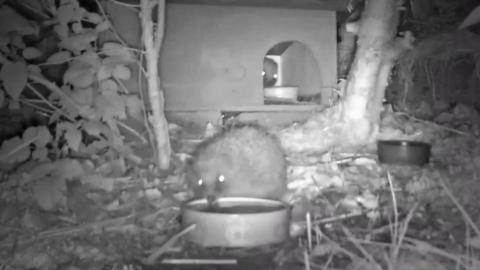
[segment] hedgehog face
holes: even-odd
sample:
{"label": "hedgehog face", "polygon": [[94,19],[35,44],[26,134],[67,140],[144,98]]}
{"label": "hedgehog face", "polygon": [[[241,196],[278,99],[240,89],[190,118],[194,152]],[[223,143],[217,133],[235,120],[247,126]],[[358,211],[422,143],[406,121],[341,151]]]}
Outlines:
{"label": "hedgehog face", "polygon": [[227,159],[220,158],[218,159],[212,159],[208,161],[199,161],[195,166],[195,177],[192,179],[194,192],[196,198],[206,198],[210,201],[211,200],[215,200],[224,195],[228,188],[228,176],[221,172],[221,168],[225,168],[228,162]]}
{"label": "hedgehog face", "polygon": [[196,197],[206,198],[210,204],[214,202],[220,197],[221,197],[224,192],[226,184],[226,179],[224,175],[220,174],[213,178],[199,178],[196,183],[194,190]]}

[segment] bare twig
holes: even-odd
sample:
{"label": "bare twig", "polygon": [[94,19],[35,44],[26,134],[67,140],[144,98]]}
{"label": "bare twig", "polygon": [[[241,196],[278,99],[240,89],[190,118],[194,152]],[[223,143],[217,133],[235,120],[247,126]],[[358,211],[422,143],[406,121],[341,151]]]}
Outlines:
{"label": "bare twig", "polygon": [[171,246],[177,242],[179,238],[196,228],[196,224],[191,224],[193,225],[188,226],[172,237],[167,241],[158,249],[145,259],[141,261],[146,265],[153,265],[157,259],[167,251]]}
{"label": "bare twig", "polygon": [[115,122],[120,126],[124,128],[124,129],[128,131],[135,136],[140,139],[142,143],[146,143],[148,142],[146,138],[137,132],[137,131],[126,124],[120,121],[116,120]]}
{"label": "bare twig", "polygon": [[[460,262],[460,265],[464,267],[468,267],[467,263],[471,264],[475,264],[480,265],[480,260],[477,260],[472,257],[469,257],[462,254],[455,254],[441,249],[433,246],[427,243],[413,238],[405,237],[404,240],[404,244],[400,248],[404,250],[410,250],[415,252],[419,252],[423,254],[432,254],[440,256],[456,262]],[[384,243],[367,240],[360,239],[356,238],[358,239],[353,239],[357,242],[366,245],[373,245],[387,248],[390,247],[390,243]]]}
{"label": "bare twig", "polygon": [[133,215],[128,215],[128,216],[95,222],[89,223],[67,228],[59,228],[43,231],[32,237],[21,237],[14,240],[9,239],[6,241],[0,242],[0,247],[8,247],[14,244],[19,245],[23,245],[37,241],[43,240],[51,238],[61,237],[82,232],[86,230],[89,230],[101,228],[108,226],[117,224],[125,221],[133,217]]}
{"label": "bare twig", "polygon": [[137,4],[131,4],[123,2],[116,0],[108,0],[118,5],[124,6],[129,8],[134,9],[138,8],[140,6]]}
{"label": "bare twig", "polygon": [[[114,25],[110,22],[111,27],[109,28],[115,36],[118,41],[125,47],[129,47],[128,46],[126,43],[120,36],[113,26]],[[106,13],[103,8],[103,7],[99,1],[100,0],[95,0],[96,3],[99,10],[103,17],[104,19],[109,21],[109,19]],[[115,3],[117,3],[116,1]]]}
{"label": "bare twig", "polygon": [[[391,254],[390,260],[389,263],[393,266],[395,266],[391,269],[396,269],[396,263],[397,263],[401,248],[405,239],[409,223],[413,217],[413,215],[416,210],[418,206],[417,202],[410,210],[407,215],[407,216],[401,226],[401,231],[394,240],[394,248]],[[395,224],[394,227],[400,226],[399,224]]]}
{"label": "bare twig", "polygon": [[309,253],[312,249],[312,230],[311,219],[311,215],[309,211],[308,210],[305,217],[307,225],[307,241],[308,251]]}
{"label": "bare twig", "polygon": [[[67,95],[54,83],[36,74],[30,72],[27,74],[28,78],[35,82],[39,83],[43,85],[49,89],[49,90],[58,95],[64,100],[68,102],[78,110],[78,106],[76,102]],[[7,59],[4,55],[0,53],[0,63],[3,64],[7,63],[11,63],[11,61]]]}
{"label": "bare twig", "polygon": [[8,152],[1,155],[0,156],[0,161],[6,161],[9,157],[13,155],[19,151],[25,148],[30,147],[30,144],[37,140],[37,136],[29,140],[23,142],[19,145],[9,151]]}
{"label": "bare twig", "polygon": [[358,244],[360,243],[357,242],[353,240],[356,238],[354,238],[352,233],[346,227],[342,226],[342,229],[345,234],[347,238],[362,254],[370,263],[375,265],[377,269],[377,270],[381,270],[381,267],[371,254],[367,252],[365,248]]}
{"label": "bare twig", "polygon": [[475,231],[476,235],[476,236],[480,236],[480,231],[478,227],[477,227],[475,223],[465,209],[458,201],[452,193],[448,187],[447,187],[442,179],[439,179],[440,184],[446,193],[461,213],[467,224]]}
{"label": "bare twig", "polygon": [[130,94],[130,92],[122,81],[116,78],[113,78],[114,81],[118,84],[125,94]]}
{"label": "bare twig", "polygon": [[164,259],[163,261],[162,259],[162,264],[170,264],[183,265],[187,264],[202,265],[206,265],[204,264],[211,265],[236,265],[238,260],[234,259]]}
{"label": "bare twig", "polygon": [[397,259],[398,257],[399,247],[399,243],[397,243],[399,237],[398,234],[399,218],[398,209],[396,197],[394,190],[392,178],[390,172],[387,172],[387,178],[389,185],[389,189],[390,189],[393,207],[394,212],[394,216],[393,231],[391,231],[392,239],[390,254],[389,269],[393,270],[396,264]]}
{"label": "bare twig", "polygon": [[27,99],[20,98],[18,101],[21,103],[31,107],[37,110],[38,111],[49,115],[49,116],[53,114],[54,112],[54,110],[49,110],[45,108],[42,108],[42,107],[31,102]]}
{"label": "bare twig", "polygon": [[62,91],[56,84],[44,78],[32,73],[29,73],[28,76],[32,81],[39,83],[43,85],[48,88],[48,89],[62,98],[62,100],[66,101],[66,102],[70,103],[70,105],[74,106],[75,109],[79,111],[79,107],[77,103],[69,96]]}
{"label": "bare twig", "polygon": [[437,127],[460,135],[471,137],[473,138],[474,136],[470,134],[453,128],[447,127],[431,121],[419,119],[406,113],[401,112],[397,112],[394,114],[406,116],[411,119],[417,122],[418,122],[430,125],[431,126]]}
{"label": "bare twig", "polygon": [[304,268],[305,270],[309,270],[311,269],[310,265],[310,261],[308,251],[306,250],[303,251]]}
{"label": "bare twig", "polygon": [[39,98],[52,109],[72,122],[74,122],[74,119],[57,107],[55,106],[42,95],[29,83],[27,83],[26,86]]}
{"label": "bare twig", "polygon": [[[137,80],[140,98],[142,102],[142,104],[147,104],[144,95],[143,79],[146,75],[146,71],[141,64],[142,62],[143,64],[144,54],[139,55],[139,61],[138,68],[139,70]],[[156,149],[155,140],[154,134],[149,123],[148,118],[148,114],[146,108],[146,106],[143,106],[142,109],[143,117],[144,121],[144,125],[148,133],[149,142],[152,148],[152,149]]]}

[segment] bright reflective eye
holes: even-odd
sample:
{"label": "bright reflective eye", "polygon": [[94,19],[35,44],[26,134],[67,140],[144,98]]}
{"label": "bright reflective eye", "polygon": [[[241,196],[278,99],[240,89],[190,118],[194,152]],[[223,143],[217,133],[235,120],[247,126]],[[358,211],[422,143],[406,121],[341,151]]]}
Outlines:
{"label": "bright reflective eye", "polygon": [[265,76],[265,71],[262,71],[262,76]]}
{"label": "bright reflective eye", "polygon": [[203,179],[199,179],[197,182],[198,187],[199,186],[202,186],[204,183]]}
{"label": "bright reflective eye", "polygon": [[279,74],[274,74],[273,78],[274,77],[276,80],[278,76],[278,75]]}
{"label": "bright reflective eye", "polygon": [[218,178],[219,183],[220,182],[224,182],[225,180],[225,176],[223,175],[219,175]]}

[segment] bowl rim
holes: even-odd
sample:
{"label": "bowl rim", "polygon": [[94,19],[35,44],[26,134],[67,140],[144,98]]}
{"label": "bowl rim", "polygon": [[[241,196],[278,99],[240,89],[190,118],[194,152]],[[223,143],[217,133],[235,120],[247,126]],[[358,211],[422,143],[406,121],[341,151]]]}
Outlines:
{"label": "bowl rim", "polygon": [[[269,199],[258,198],[242,197],[222,197],[217,199],[221,202],[240,202],[238,203],[247,202],[255,202],[258,204],[247,204],[249,205],[268,206],[275,207],[279,207],[268,211],[264,211],[249,213],[228,213],[216,212],[204,211],[195,207],[202,206],[207,206],[208,202],[206,198],[196,199],[187,202],[183,207],[183,212],[188,211],[205,214],[212,215],[258,215],[262,215],[270,213],[289,211],[289,205],[285,202]],[[237,205],[242,205],[241,203]]]}
{"label": "bowl rim", "polygon": [[413,147],[417,147],[430,148],[431,146],[431,144],[426,142],[410,140],[377,140],[377,144],[379,145],[390,146],[407,147],[408,148]]}

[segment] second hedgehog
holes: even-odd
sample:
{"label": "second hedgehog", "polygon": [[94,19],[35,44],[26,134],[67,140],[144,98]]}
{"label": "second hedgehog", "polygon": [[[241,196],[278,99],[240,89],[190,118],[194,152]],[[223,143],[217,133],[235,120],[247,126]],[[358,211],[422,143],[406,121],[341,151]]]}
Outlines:
{"label": "second hedgehog", "polygon": [[193,157],[187,168],[186,179],[195,192],[195,198],[206,198],[212,201],[219,197],[248,197],[272,199],[280,199],[286,191],[286,161],[284,153],[278,140],[261,128],[256,126],[243,126],[230,129],[214,136],[201,143],[193,153]]}

